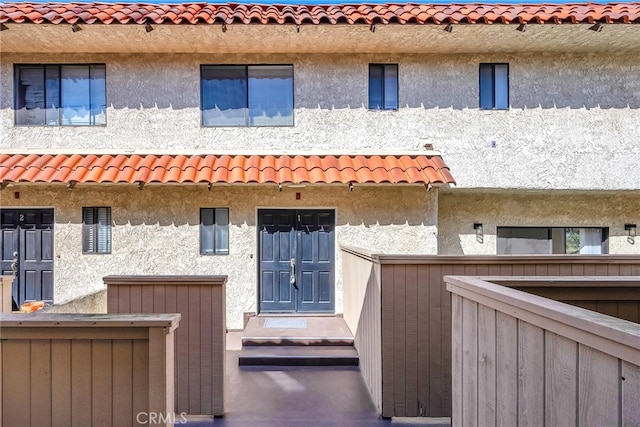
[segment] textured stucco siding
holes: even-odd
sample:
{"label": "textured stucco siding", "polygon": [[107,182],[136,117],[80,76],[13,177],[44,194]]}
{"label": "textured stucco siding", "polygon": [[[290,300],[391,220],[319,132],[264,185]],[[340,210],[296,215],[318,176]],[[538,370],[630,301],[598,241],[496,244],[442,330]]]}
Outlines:
{"label": "textured stucco siding", "polygon": [[[345,150],[359,152],[420,150],[428,142],[441,151],[460,188],[488,188],[629,190],[639,188],[640,170],[640,54],[595,54],[377,55],[303,55],[107,54],[103,55],[63,54],[3,54],[0,72],[0,149],[34,149],[138,151],[174,150],[239,151]],[[265,63],[289,63],[294,65],[295,126],[264,128],[204,128],[200,126],[199,65],[220,63],[248,64]],[[107,125],[103,127],[16,127],[13,123],[13,63],[86,62],[105,62],[107,67]],[[478,110],[478,64],[482,62],[507,62],[510,66],[510,111]],[[368,64],[372,62],[399,63],[399,111],[368,112]]]}
{"label": "textured stucco siding", "polygon": [[[356,186],[352,192],[345,186],[308,187],[293,189],[285,187],[281,193],[276,186],[216,186],[209,192],[205,186],[147,186],[142,190],[123,185],[77,186],[71,191],[60,185],[47,187],[30,185],[8,187],[0,193],[0,206],[5,207],[54,207],[55,222],[54,231],[54,303],[63,303],[104,289],[102,278],[107,275],[179,275],[198,274],[227,275],[227,325],[232,329],[242,328],[242,312],[256,311],[257,297],[257,209],[270,207],[283,208],[318,207],[336,209],[336,313],[342,313],[342,294],[340,244],[353,245],[389,253],[420,253],[435,254],[437,250],[437,191],[427,192],[423,186]],[[199,254],[199,211],[200,207],[228,207],[230,211],[230,254],[226,256],[204,256]],[[112,254],[82,254],[82,206],[110,206],[112,210]],[[20,191],[20,199],[13,198],[16,191]],[[295,192],[301,193],[301,200],[296,200]]]}
{"label": "textured stucco siding", "polygon": [[[601,193],[591,192],[572,193],[568,192],[534,193],[508,193],[459,191],[439,194],[438,233],[438,253],[442,255],[495,255],[497,248],[496,231],[498,226],[582,227],[609,227],[609,254],[640,254],[640,236],[629,240],[629,233],[624,228],[624,224],[631,223],[640,225],[640,191],[631,192]],[[483,223],[483,242],[477,241],[473,223]]]}

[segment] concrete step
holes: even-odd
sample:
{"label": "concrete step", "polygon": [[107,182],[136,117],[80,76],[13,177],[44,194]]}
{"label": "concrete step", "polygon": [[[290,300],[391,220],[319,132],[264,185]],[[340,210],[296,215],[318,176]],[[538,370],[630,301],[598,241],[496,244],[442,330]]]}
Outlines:
{"label": "concrete step", "polygon": [[243,346],[239,355],[239,365],[300,366],[358,366],[359,362],[358,355],[354,347],[346,346],[272,346],[260,345],[258,346]]}
{"label": "concrete step", "polygon": [[243,347],[248,346],[303,346],[307,347],[312,346],[321,346],[319,347],[329,346],[333,347],[338,346],[348,346],[352,347],[354,344],[354,340],[352,336],[338,336],[334,337],[322,336],[288,336],[283,336],[268,337],[262,336],[242,336],[242,343]]}

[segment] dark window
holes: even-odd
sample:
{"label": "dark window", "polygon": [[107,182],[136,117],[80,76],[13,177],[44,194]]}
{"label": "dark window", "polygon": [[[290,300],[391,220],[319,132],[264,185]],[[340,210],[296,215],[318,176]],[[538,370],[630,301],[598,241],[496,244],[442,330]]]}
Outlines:
{"label": "dark window", "polygon": [[111,207],[83,207],[83,253],[111,253]]}
{"label": "dark window", "polygon": [[376,110],[398,110],[398,64],[369,64],[369,109]]}
{"label": "dark window", "polygon": [[608,228],[599,228],[591,227],[587,228],[573,227],[568,228],[562,227],[497,227],[497,255],[549,254],[608,254]]}
{"label": "dark window", "polygon": [[509,103],[509,68],[508,64],[480,64],[479,77],[480,109],[497,109],[504,110],[508,109]]}
{"label": "dark window", "polygon": [[200,208],[200,253],[203,255],[224,255],[229,254],[229,212],[228,208]]}
{"label": "dark window", "polygon": [[17,125],[49,125],[53,126],[68,125],[106,125],[106,69],[104,64],[81,64],[77,65],[15,65],[15,121]]}
{"label": "dark window", "polygon": [[202,65],[201,70],[201,94],[202,126],[293,126],[293,65]]}

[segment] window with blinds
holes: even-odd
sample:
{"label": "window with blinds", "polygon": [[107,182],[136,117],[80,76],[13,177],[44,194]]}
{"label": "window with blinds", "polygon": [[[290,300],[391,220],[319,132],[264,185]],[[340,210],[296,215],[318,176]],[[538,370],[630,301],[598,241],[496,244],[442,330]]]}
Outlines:
{"label": "window with blinds", "polygon": [[83,253],[97,253],[106,254],[111,253],[111,207],[83,207]]}
{"label": "window with blinds", "polygon": [[229,208],[200,208],[200,253],[203,255],[225,255],[229,254]]}

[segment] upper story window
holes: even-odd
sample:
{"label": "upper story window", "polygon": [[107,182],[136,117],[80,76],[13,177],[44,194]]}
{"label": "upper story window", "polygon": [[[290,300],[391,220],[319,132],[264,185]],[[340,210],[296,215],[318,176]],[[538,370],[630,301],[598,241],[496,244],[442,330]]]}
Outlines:
{"label": "upper story window", "polygon": [[369,109],[374,110],[398,110],[398,64],[369,64]]}
{"label": "upper story window", "polygon": [[52,126],[71,125],[106,125],[106,69],[104,64],[42,65],[15,65],[15,124],[20,125],[48,125]]}
{"label": "upper story window", "polygon": [[111,253],[111,207],[83,207],[83,218],[82,241],[83,253],[87,253],[106,254]]}
{"label": "upper story window", "polygon": [[293,126],[293,65],[202,65],[201,70],[201,94],[202,126]]}
{"label": "upper story window", "polygon": [[608,228],[550,227],[497,227],[497,255],[540,254],[608,254]]}
{"label": "upper story window", "polygon": [[479,69],[479,82],[480,104],[480,109],[493,109],[506,110],[509,106],[509,65],[504,63],[498,64],[492,64],[482,63]]}

